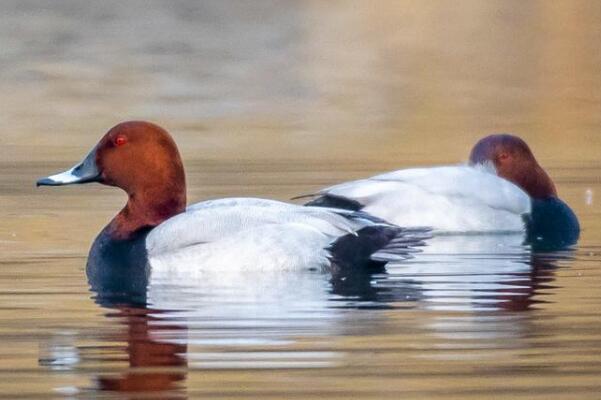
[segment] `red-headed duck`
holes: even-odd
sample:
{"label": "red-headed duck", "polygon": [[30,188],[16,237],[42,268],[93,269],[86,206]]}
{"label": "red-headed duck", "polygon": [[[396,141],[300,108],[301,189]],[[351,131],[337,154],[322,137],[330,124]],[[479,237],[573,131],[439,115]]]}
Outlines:
{"label": "red-headed duck", "polygon": [[[277,201],[251,198],[235,198],[206,201],[186,207],[186,187],[183,164],[174,141],[165,129],[148,122],[132,121],[118,124],[108,131],[82,162],[65,172],[40,179],[37,184],[53,186],[96,182],[121,188],[128,194],[127,204],[102,231],[93,244],[88,263],[88,272],[91,280],[100,279],[105,266],[119,266],[118,271],[125,277],[134,274],[142,276],[159,264],[169,269],[186,268],[196,269],[213,268],[224,270],[233,268],[256,269],[293,269],[304,268],[317,269],[372,262],[380,263],[405,258],[410,251],[409,246],[420,243],[424,233],[416,230],[405,230],[363,213],[318,207],[305,207]],[[112,281],[119,283],[119,277],[112,273]]]}
{"label": "red-headed duck", "polygon": [[577,241],[580,229],[576,216],[568,206],[558,198],[556,188],[548,175],[538,163],[528,146],[521,138],[508,134],[494,134],[481,139],[472,149],[468,165],[444,166],[398,170],[369,178],[340,184],[326,188],[311,196],[316,197],[306,205],[336,207],[363,211],[401,226],[429,226],[439,233],[527,232],[529,243],[545,242],[553,247],[573,244]]}

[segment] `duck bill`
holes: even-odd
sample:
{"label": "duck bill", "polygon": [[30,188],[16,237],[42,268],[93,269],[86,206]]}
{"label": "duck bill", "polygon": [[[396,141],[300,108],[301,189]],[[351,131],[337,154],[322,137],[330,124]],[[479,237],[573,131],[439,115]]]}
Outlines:
{"label": "duck bill", "polygon": [[100,173],[96,161],[96,148],[94,148],[85,158],[84,160],[72,168],[66,171],[37,180],[37,186],[58,186],[74,184],[80,184],[92,182],[98,182],[100,179]]}

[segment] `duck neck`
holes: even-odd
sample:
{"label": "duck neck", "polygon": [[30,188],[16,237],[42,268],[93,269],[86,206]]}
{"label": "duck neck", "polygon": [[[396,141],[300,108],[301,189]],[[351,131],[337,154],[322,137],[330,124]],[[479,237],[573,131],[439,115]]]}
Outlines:
{"label": "duck neck", "polygon": [[184,211],[186,206],[186,202],[185,185],[167,185],[167,187],[158,186],[150,190],[139,190],[128,193],[129,198],[127,204],[117,215],[106,228],[108,233],[112,239],[119,240],[128,240],[133,239],[139,234],[153,228],[168,219]]}
{"label": "duck neck", "polygon": [[512,176],[507,177],[519,186],[530,195],[531,198],[536,199],[544,199],[553,197],[557,197],[557,192],[554,184],[549,176],[543,168],[537,163],[533,163],[525,168],[521,168],[517,171],[513,171]]}

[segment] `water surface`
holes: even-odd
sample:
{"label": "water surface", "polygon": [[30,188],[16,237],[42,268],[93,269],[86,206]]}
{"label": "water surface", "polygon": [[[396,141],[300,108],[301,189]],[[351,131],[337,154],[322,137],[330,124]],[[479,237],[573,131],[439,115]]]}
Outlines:
{"label": "water surface", "polygon": [[[600,220],[601,86],[601,8],[594,2],[462,2],[462,7],[446,2],[378,2],[378,8],[361,1],[163,2],[61,2],[4,1],[0,10],[0,206],[0,398],[120,398],[124,392],[151,392],[153,398],[443,398],[598,398],[601,391],[601,224]],[[34,189],[35,178],[64,169],[80,159],[107,129],[123,119],[150,119],[168,128],[180,146],[187,170],[189,198],[193,201],[228,196],[259,196],[285,200],[325,185],[401,167],[464,161],[473,142],[488,132],[510,131],[524,136],[555,181],[562,198],[574,208],[583,227],[580,243],[572,250],[545,253],[533,252],[518,236],[438,237],[413,258],[374,275],[356,274],[337,280],[316,271],[238,276],[225,270],[219,284],[164,283],[154,287],[145,302],[109,299],[88,286],[84,267],[91,241],[126,199],[115,189],[95,185]]]}

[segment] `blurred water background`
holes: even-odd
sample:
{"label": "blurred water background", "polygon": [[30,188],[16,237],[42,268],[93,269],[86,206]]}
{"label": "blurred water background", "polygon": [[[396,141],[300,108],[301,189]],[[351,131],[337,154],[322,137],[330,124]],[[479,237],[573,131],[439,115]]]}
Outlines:
{"label": "blurred water background", "polygon": [[[453,399],[465,398],[598,399],[601,392],[601,209],[598,197],[601,189],[601,7],[597,1],[133,1],[103,2],[5,0],[0,3],[0,330],[0,398],[122,398],[124,392],[151,392],[150,398],[396,398]],[[577,211],[583,230],[579,245],[571,251],[535,254],[516,237],[503,236],[436,239],[411,261],[389,267],[387,273],[338,281],[316,272],[249,277],[217,287],[163,287],[170,309],[104,303],[88,286],[84,269],[90,242],[126,200],[118,190],[97,186],[34,189],[35,179],[71,166],[113,125],[127,119],[148,119],[168,128],[178,143],[186,165],[190,201],[229,196],[255,196],[284,199],[333,183],[407,166],[463,162],[476,139],[493,132],[513,132],[526,139],[557,184],[561,196]]]}

